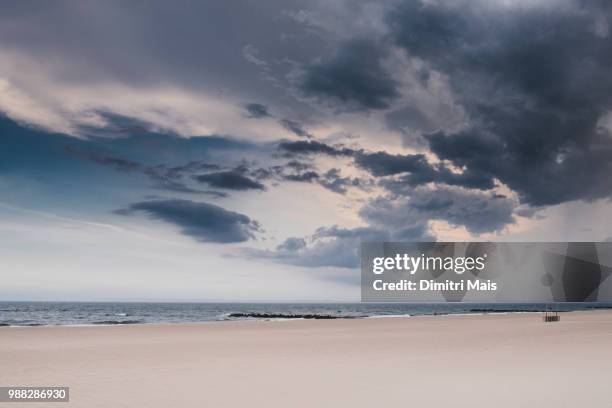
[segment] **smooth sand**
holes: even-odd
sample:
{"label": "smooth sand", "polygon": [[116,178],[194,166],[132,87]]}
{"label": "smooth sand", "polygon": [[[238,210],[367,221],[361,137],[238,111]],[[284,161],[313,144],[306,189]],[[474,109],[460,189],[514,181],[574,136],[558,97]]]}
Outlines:
{"label": "smooth sand", "polygon": [[[202,324],[144,325],[113,327],[68,327],[0,328],[0,385],[70,386],[71,402],[52,406],[88,407],[390,407],[612,407],[612,311],[564,313],[560,323],[542,323],[541,314],[466,316],[445,316],[317,321],[227,322]],[[41,407],[49,404],[22,404],[18,407]]]}

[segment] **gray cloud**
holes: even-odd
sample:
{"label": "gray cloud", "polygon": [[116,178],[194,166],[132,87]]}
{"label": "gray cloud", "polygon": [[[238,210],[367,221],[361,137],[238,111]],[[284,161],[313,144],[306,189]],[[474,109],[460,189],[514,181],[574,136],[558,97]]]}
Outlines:
{"label": "gray cloud", "polygon": [[398,84],[385,69],[382,62],[385,56],[385,48],[371,39],[355,39],[342,44],[334,55],[311,65],[307,66],[299,87],[304,94],[335,102],[338,110],[355,110],[384,109],[389,107],[391,102],[399,97]]}
{"label": "gray cloud", "polygon": [[432,182],[486,190],[494,187],[493,177],[489,175],[468,170],[461,173],[453,172],[441,164],[434,166],[429,163],[424,154],[410,154],[404,155],[387,153],[382,151],[376,152],[367,152],[363,150],[355,150],[343,147],[334,147],[318,141],[299,141],[295,142],[283,142],[279,143],[279,149],[291,154],[323,154],[333,156],[352,156],[356,165],[377,177],[381,177],[402,174],[399,178],[381,181],[381,185],[397,193],[403,190],[406,195],[408,188]]}
{"label": "gray cloud", "polygon": [[366,182],[358,178],[342,177],[340,169],[332,168],[323,174],[319,181],[321,185],[331,191],[341,194],[346,194],[348,187],[357,187],[362,188],[366,187]]}
{"label": "gray cloud", "polygon": [[358,166],[367,170],[374,176],[385,176],[408,172],[412,173],[417,172],[430,171],[431,168],[423,154],[405,155],[394,155],[380,151],[374,153],[358,152],[355,156],[355,162]]}
{"label": "gray cloud", "polygon": [[268,107],[265,105],[257,103],[250,103],[245,105],[245,108],[247,112],[248,116],[248,117],[256,119],[268,117],[272,116],[269,112]]}
{"label": "gray cloud", "polygon": [[371,201],[360,210],[361,217],[373,225],[390,228],[395,228],[399,225],[413,225],[421,220],[442,220],[456,226],[465,226],[468,231],[474,234],[498,231],[508,224],[514,223],[513,212],[515,204],[512,200],[501,196],[487,193],[470,191],[451,187],[443,187],[432,189],[422,187],[413,190],[410,197],[380,197]]}
{"label": "gray cloud", "polygon": [[281,119],[279,122],[283,127],[298,136],[301,137],[311,138],[312,136],[308,131],[303,128],[301,124],[292,120],[286,119]]}
{"label": "gray cloud", "polygon": [[248,177],[236,170],[230,170],[228,171],[222,171],[194,176],[197,181],[208,184],[210,186],[216,188],[234,190],[264,190],[265,186],[259,182]]}
{"label": "gray cloud", "polygon": [[283,175],[284,179],[289,181],[304,182],[311,182],[318,179],[319,178],[319,174],[317,172],[313,171],[304,171],[306,172],[290,174]]}
{"label": "gray cloud", "polygon": [[380,184],[397,194],[408,194],[410,188],[429,183],[438,183],[482,190],[492,189],[495,181],[491,175],[466,169],[462,172],[453,172],[443,164],[431,165],[423,154],[391,154],[383,151],[369,152],[342,147],[334,147],[321,142],[312,140],[310,141],[282,142],[277,147],[290,155],[310,155],[323,154],[333,156],[349,156],[353,158],[355,164],[377,178],[401,174],[400,177],[388,180],[381,180]]}
{"label": "gray cloud", "polygon": [[369,183],[358,178],[343,177],[340,170],[336,168],[333,168],[321,174],[315,171],[311,170],[301,172],[287,173],[280,172],[281,178],[288,181],[314,183],[315,182],[329,190],[339,194],[345,194],[350,187],[354,187],[363,189],[367,187]]}
{"label": "gray cloud", "polygon": [[308,141],[294,141],[296,142],[285,141],[281,142],[277,145],[280,150],[293,155],[323,154],[334,156],[350,156],[355,152],[351,149],[345,148],[343,147],[337,148],[315,140],[310,140]]}
{"label": "gray cloud", "polygon": [[379,180],[378,184],[394,194],[401,195],[410,195],[414,187],[429,183],[435,183],[444,184],[452,186],[459,186],[471,189],[488,190],[495,187],[494,181],[490,176],[469,170],[465,170],[461,173],[453,172],[441,163],[435,166],[426,165],[416,168],[414,171],[402,174],[397,177],[391,178],[383,178]]}
{"label": "gray cloud", "polygon": [[130,215],[137,212],[144,212],[154,219],[159,219],[178,226],[182,229],[182,233],[203,242],[227,243],[242,242],[255,238],[256,233],[261,231],[259,224],[247,216],[212,204],[187,200],[171,199],[173,200],[156,200],[133,203],[126,208],[115,211],[118,215]]}

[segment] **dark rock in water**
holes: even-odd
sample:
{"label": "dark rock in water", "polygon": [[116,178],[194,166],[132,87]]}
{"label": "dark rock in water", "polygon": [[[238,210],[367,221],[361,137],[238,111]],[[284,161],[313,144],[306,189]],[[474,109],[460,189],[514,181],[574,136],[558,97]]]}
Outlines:
{"label": "dark rock in water", "polygon": [[510,309],[506,308],[475,308],[469,309],[469,313],[493,313],[510,312],[514,313],[533,312],[543,312],[547,309],[544,307],[538,308],[533,309],[527,308],[514,308]]}
{"label": "dark rock in water", "polygon": [[265,313],[231,313],[228,318],[248,318],[271,319],[345,319],[356,318],[360,316],[340,316],[330,315],[308,314],[299,314]]}
{"label": "dark rock in water", "polygon": [[93,324],[100,325],[113,325],[132,324],[139,324],[144,322],[140,320],[125,320],[121,321],[111,320],[107,320],[105,321],[99,321],[93,322]]}

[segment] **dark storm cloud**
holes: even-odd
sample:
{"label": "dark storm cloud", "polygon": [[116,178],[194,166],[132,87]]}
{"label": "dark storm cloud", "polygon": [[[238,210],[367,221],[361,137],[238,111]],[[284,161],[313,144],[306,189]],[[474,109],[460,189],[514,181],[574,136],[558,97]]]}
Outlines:
{"label": "dark storm cloud", "polygon": [[458,100],[469,116],[469,128],[455,133],[435,132],[426,137],[432,150],[439,158],[448,160],[482,180],[496,178],[517,192],[523,202],[534,205],[549,205],[577,199],[592,199],[611,196],[612,188],[608,175],[612,170],[612,140],[609,130],[599,126],[601,118],[612,109],[612,53],[612,38],[609,32],[610,8],[598,2],[549,2],[523,7],[500,7],[494,3],[473,1],[426,3],[416,1],[402,3],[388,12],[386,19],[395,44],[405,49],[408,55],[422,60],[432,69],[445,75]]}
{"label": "dark storm cloud", "polygon": [[514,223],[513,213],[514,205],[513,201],[502,196],[451,189],[438,189],[436,190],[419,190],[411,196],[409,206],[420,213],[434,219],[441,219],[458,226],[464,226],[472,233],[478,234],[497,231],[509,224]]}
{"label": "dark storm cloud", "polygon": [[191,173],[204,170],[207,171],[218,170],[222,167],[220,165],[202,161],[194,160],[182,165],[173,166],[169,167],[163,166],[164,169],[169,175],[179,177],[185,174]]}
{"label": "dark storm cloud", "polygon": [[278,148],[283,151],[289,154],[299,155],[318,154],[324,154],[332,156],[350,156],[355,152],[351,149],[340,147],[342,148],[337,148],[318,141],[310,140],[308,141],[296,141],[294,142],[286,141],[279,143]]}
{"label": "dark storm cloud", "polygon": [[516,204],[510,199],[488,193],[478,192],[449,187],[441,187],[434,189],[425,188],[421,187],[413,190],[410,197],[380,197],[373,200],[360,210],[361,217],[370,223],[382,227],[395,228],[399,225],[411,225],[421,220],[442,220],[456,226],[465,226],[468,231],[475,234],[498,231],[508,224],[514,223],[513,210]]}
{"label": "dark storm cloud", "polygon": [[366,187],[366,182],[358,178],[342,177],[340,169],[332,168],[326,172],[320,177],[319,182],[323,187],[331,191],[341,194],[346,194],[348,187],[355,187],[362,188]]}
{"label": "dark storm cloud", "polygon": [[350,187],[354,187],[363,189],[368,186],[368,182],[359,178],[343,177],[340,170],[341,169],[333,168],[321,174],[313,170],[291,173],[278,172],[283,180],[296,182],[317,183],[323,187],[333,192],[340,194],[345,194]]}
{"label": "dark storm cloud", "polygon": [[389,107],[391,102],[399,97],[398,84],[385,69],[382,62],[385,56],[385,48],[371,39],[355,39],[341,45],[332,57],[324,59],[305,68],[305,73],[299,85],[300,89],[304,94],[335,102],[338,110],[355,110],[384,109]]}
{"label": "dark storm cloud", "polygon": [[469,189],[488,190],[495,187],[494,180],[489,176],[471,171],[464,171],[460,173],[453,172],[443,165],[439,164],[435,166],[424,166],[412,172],[406,173],[394,178],[384,178],[380,180],[378,184],[396,195],[410,195],[414,187],[429,183],[436,183],[464,187]]}
{"label": "dark storm cloud", "polygon": [[[258,180],[290,180],[299,181],[305,179],[311,179],[314,177],[305,177],[299,175],[311,172],[315,174],[314,178],[318,177],[317,168],[313,162],[304,162],[296,160],[289,160],[288,162],[276,164],[268,167],[256,167],[249,169],[244,169],[244,172],[248,173],[250,176]],[[287,177],[289,176],[298,176],[296,177]]]}
{"label": "dark storm cloud", "polygon": [[245,108],[247,112],[248,116],[248,117],[257,119],[261,118],[270,117],[271,115],[269,112],[268,107],[265,105],[257,103],[250,103],[245,105]]}
{"label": "dark storm cloud", "polygon": [[394,155],[381,151],[373,153],[360,151],[355,153],[355,161],[356,165],[366,170],[375,176],[379,177],[402,174],[399,178],[388,180],[381,180],[380,184],[399,194],[408,194],[409,190],[405,187],[413,187],[431,182],[486,190],[494,187],[493,178],[484,174],[467,171],[460,173],[453,172],[441,164],[431,165],[423,154]]}
{"label": "dark storm cloud", "polygon": [[231,171],[223,171],[194,176],[196,180],[202,183],[205,183],[212,187],[222,189],[237,190],[241,191],[248,190],[263,190],[265,189],[264,185],[255,180],[252,179],[238,171],[229,170]]}
{"label": "dark storm cloud", "polygon": [[319,174],[313,171],[305,171],[307,172],[292,174],[288,174],[283,176],[284,179],[289,181],[304,182],[311,182],[318,179],[319,178]]}
{"label": "dark storm cloud", "polygon": [[355,157],[355,162],[358,166],[367,170],[374,176],[385,176],[408,172],[418,172],[431,169],[424,155],[420,154],[410,155],[394,155],[381,151],[373,153],[358,152]]}
{"label": "dark storm cloud", "polygon": [[[252,182],[271,181],[272,186],[285,182],[312,183],[318,184],[324,188],[339,194],[345,194],[349,188],[353,187],[361,189],[366,189],[373,184],[370,179],[365,179],[346,177],[341,174],[341,170],[337,168],[333,168],[323,172],[319,172],[314,162],[306,162],[295,160],[290,160],[286,162],[277,164],[267,167],[257,167],[255,163],[244,163],[228,172],[241,176],[241,184],[243,183],[252,186]],[[209,179],[209,174],[201,176],[194,177],[199,180],[203,178]],[[224,188],[220,185],[216,185],[217,188]],[[242,179],[248,179],[248,182]]]}
{"label": "dark storm cloud", "polygon": [[380,184],[398,194],[407,194],[407,188],[429,183],[438,183],[485,190],[495,187],[492,175],[468,170],[459,173],[453,172],[442,164],[431,165],[423,154],[391,154],[383,151],[369,152],[342,147],[334,147],[318,141],[310,141],[282,142],[277,147],[281,150],[291,155],[311,155],[322,154],[332,156],[341,156],[352,157],[357,166],[369,172],[372,176],[383,177],[401,174],[401,177],[390,180],[381,180]]}
{"label": "dark storm cloud", "polygon": [[309,138],[313,136],[307,131],[303,128],[301,124],[292,120],[287,119],[283,119],[279,121],[279,122],[283,127],[296,135],[300,137],[304,137]]}
{"label": "dark storm cloud", "polygon": [[286,167],[295,171],[304,171],[313,168],[313,164],[296,160],[291,160],[285,164]]}
{"label": "dark storm cloud", "polygon": [[131,215],[138,212],[144,212],[154,219],[158,219],[176,225],[182,229],[182,233],[203,242],[226,243],[243,242],[254,238],[256,233],[261,231],[259,224],[247,216],[212,204],[187,200],[171,199],[173,200],[156,200],[133,203],[126,208],[115,212],[121,215]]}

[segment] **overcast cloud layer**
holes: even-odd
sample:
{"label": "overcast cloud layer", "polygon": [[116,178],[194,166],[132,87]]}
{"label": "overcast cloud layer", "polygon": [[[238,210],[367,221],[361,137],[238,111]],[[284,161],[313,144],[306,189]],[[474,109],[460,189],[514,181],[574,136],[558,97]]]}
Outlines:
{"label": "overcast cloud layer", "polygon": [[[612,236],[601,214],[607,214],[612,190],[612,66],[611,7],[602,1],[544,1],[283,1],[260,2],[69,2],[4,2],[0,7],[0,180],[4,206],[31,210],[57,220],[71,219],[139,232],[141,236],[166,242],[167,255],[178,253],[175,246],[192,241],[210,260],[257,272],[278,264],[287,270],[288,281],[303,271],[322,288],[332,288],[329,297],[350,298],[357,288],[342,273],[356,273],[359,243],[364,240],[543,239],[605,239]],[[225,285],[238,278],[229,273],[211,287],[215,297],[232,298],[232,290]],[[26,248],[37,229],[20,226]],[[154,270],[162,288],[169,263]],[[569,213],[586,214],[575,227],[568,222]],[[261,298],[274,298],[274,289],[261,290]],[[126,271],[138,264],[139,254],[126,263]],[[69,241],[58,252],[69,258]]]}

